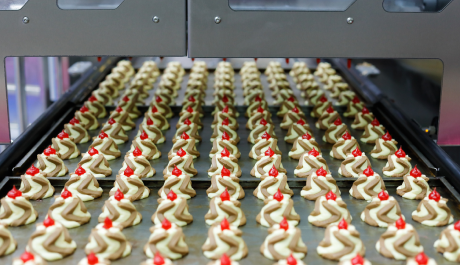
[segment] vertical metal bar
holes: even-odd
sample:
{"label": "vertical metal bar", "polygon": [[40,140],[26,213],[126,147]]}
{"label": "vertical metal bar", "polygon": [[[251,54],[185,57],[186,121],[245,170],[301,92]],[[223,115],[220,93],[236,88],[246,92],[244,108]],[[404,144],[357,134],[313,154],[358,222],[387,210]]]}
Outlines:
{"label": "vertical metal bar", "polygon": [[60,91],[58,79],[57,75],[58,71],[57,72],[58,66],[57,57],[48,57],[48,74],[50,93],[50,100],[52,101],[56,101],[61,96]]}
{"label": "vertical metal bar", "polygon": [[61,71],[62,85],[62,89],[63,93],[66,93],[68,90],[70,86],[70,77],[68,72],[69,64],[69,57],[61,57]]}
{"label": "vertical metal bar", "polygon": [[22,133],[27,127],[27,113],[26,96],[26,92],[25,88],[26,84],[25,75],[25,68],[24,57],[14,57],[14,69],[16,96],[17,111],[19,120],[18,121],[19,128],[19,133]]}

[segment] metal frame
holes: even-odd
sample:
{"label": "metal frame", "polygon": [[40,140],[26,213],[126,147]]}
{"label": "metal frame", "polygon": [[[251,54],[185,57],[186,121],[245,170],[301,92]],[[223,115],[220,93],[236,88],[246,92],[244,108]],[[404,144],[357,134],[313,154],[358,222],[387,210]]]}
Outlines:
{"label": "metal frame", "polygon": [[[188,2],[188,40],[190,57],[310,57],[331,58],[335,57],[356,58],[399,58],[440,59],[444,64],[444,75],[441,102],[438,141],[438,145],[460,145],[460,125],[455,113],[460,113],[460,92],[457,88],[460,81],[460,37],[456,32],[456,25],[460,25],[460,17],[457,12],[460,8],[460,1],[453,1],[440,13],[388,13],[382,7],[383,0],[379,1],[358,0],[344,12],[311,12],[235,11],[230,8],[227,0],[196,0]],[[353,18],[353,24],[347,24],[347,18]],[[214,20],[218,16],[221,20],[217,25]]]}
{"label": "metal frame", "polygon": [[[63,10],[58,8],[56,0],[29,0],[21,10],[15,11],[0,11],[0,55],[0,59],[11,56],[136,56],[186,56],[186,0],[147,0],[125,1],[115,10]],[[4,63],[0,63],[0,125],[0,143],[10,143],[9,130],[5,68]],[[156,24],[152,20],[154,16],[158,16],[161,20]]]}

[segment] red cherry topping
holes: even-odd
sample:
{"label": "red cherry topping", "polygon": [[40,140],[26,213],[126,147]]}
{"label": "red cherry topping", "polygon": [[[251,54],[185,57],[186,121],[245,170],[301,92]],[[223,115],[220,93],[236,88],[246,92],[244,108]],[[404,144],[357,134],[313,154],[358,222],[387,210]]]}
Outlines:
{"label": "red cherry topping", "polygon": [[306,124],[304,120],[302,119],[300,119],[295,123],[302,126]]}
{"label": "red cherry topping", "polygon": [[222,102],[227,103],[229,100],[225,94],[222,99]]}
{"label": "red cherry topping", "polygon": [[221,156],[224,157],[229,157],[230,156],[230,152],[228,151],[226,147],[223,148],[225,149],[221,151]]}
{"label": "red cherry topping", "polygon": [[171,189],[169,193],[167,195],[167,199],[171,200],[169,201],[175,201],[173,200],[177,199],[177,194]]}
{"label": "red cherry topping", "polygon": [[169,220],[165,217],[163,221],[162,222],[162,228],[166,230],[169,230],[170,229],[172,225]]}
{"label": "red cherry topping", "polygon": [[286,100],[289,102],[295,102],[295,98],[292,96],[291,96]]}
{"label": "red cherry topping", "polygon": [[69,138],[69,136],[64,130],[60,132],[57,136],[57,139],[58,137],[61,141],[62,140],[66,138]]}
{"label": "red cherry topping", "polygon": [[32,176],[34,176],[40,172],[40,170],[33,165],[28,169],[27,168],[26,174]]}
{"label": "red cherry topping", "polygon": [[8,197],[14,199],[17,197],[18,197],[22,196],[22,192],[16,189],[15,185],[13,185],[13,187],[7,194]]}
{"label": "red cherry topping", "polygon": [[77,118],[73,117],[75,118],[73,118],[68,122],[72,125],[79,124],[80,122]]}
{"label": "red cherry topping", "polygon": [[342,124],[342,122],[340,118],[338,118],[334,121],[334,125],[338,126]]}
{"label": "red cherry topping", "polygon": [[274,154],[275,156],[275,152],[270,148],[272,147],[269,147],[268,150],[265,151],[264,155],[266,156],[273,157]]}
{"label": "red cherry topping", "polygon": [[128,96],[125,96],[121,99],[125,102],[129,102],[130,100]]}
{"label": "red cherry topping", "polygon": [[270,169],[268,173],[270,175],[268,176],[277,177],[279,174],[279,172],[276,168],[274,164],[271,169]]}
{"label": "red cherry topping", "polygon": [[173,170],[172,171],[172,175],[177,176],[175,177],[179,177],[182,173],[182,171],[175,165]]}
{"label": "red cherry topping", "polygon": [[187,118],[186,118],[183,123],[186,125],[191,125],[191,121]]}
{"label": "red cherry topping", "polygon": [[228,105],[227,105],[223,108],[222,113],[228,113],[229,111]]}
{"label": "red cherry topping", "polygon": [[223,253],[220,259],[220,265],[231,265],[232,262],[231,261],[228,256],[224,253]]}
{"label": "red cherry topping", "polygon": [[152,106],[151,111],[153,113],[158,113],[158,110],[156,106]]}
{"label": "red cherry topping", "polygon": [[124,175],[127,177],[129,177],[133,175],[134,175],[134,171],[128,166],[127,167],[124,171]]}
{"label": "red cherry topping", "polygon": [[343,139],[346,140],[351,140],[352,138],[348,131],[346,131],[342,136]]}
{"label": "red cherry topping", "polygon": [[325,195],[325,197],[327,200],[331,200],[335,201],[337,198],[336,194],[334,192],[330,191]]}
{"label": "red cherry topping", "polygon": [[260,123],[260,124],[264,126],[267,125],[267,121],[263,118],[261,118]]}
{"label": "red cherry topping", "polygon": [[48,146],[44,151],[43,153],[47,156],[54,155],[56,155],[56,150],[50,146]]}
{"label": "red cherry topping", "polygon": [[402,147],[400,147],[398,151],[395,152],[395,155],[399,158],[403,158],[407,155],[406,154],[402,149]]}
{"label": "red cherry topping", "polygon": [[85,174],[86,172],[86,170],[85,169],[81,167],[81,164],[75,171],[74,173],[78,175],[79,176],[81,176]]}
{"label": "red cherry topping", "polygon": [[228,140],[226,141],[230,140],[230,137],[226,131],[224,131],[222,135],[222,140]]}
{"label": "red cherry topping", "polygon": [[152,118],[147,118],[146,124],[149,126],[150,126],[154,124],[152,120],[150,119]]}
{"label": "red cherry topping", "polygon": [[289,223],[287,221],[286,217],[283,217],[283,220],[280,222],[279,227],[280,225],[280,229],[284,229],[286,232],[289,228]]}
{"label": "red cherry topping", "polygon": [[353,103],[355,104],[360,103],[360,101],[358,97],[356,95],[352,100]]}
{"label": "red cherry topping", "polygon": [[286,260],[287,265],[296,265],[298,264],[296,259],[295,258],[292,254],[291,252],[291,254]]}
{"label": "red cherry topping", "polygon": [[268,141],[271,137],[270,134],[269,135],[267,131],[265,132],[264,133],[261,137],[261,139],[264,139]]}
{"label": "red cherry topping", "polygon": [[230,122],[229,123],[229,118],[227,117],[222,121],[222,125],[224,126],[228,126]]}
{"label": "red cherry topping", "polygon": [[113,118],[109,118],[108,121],[109,124],[112,125],[116,123],[116,122]]}
{"label": "red cherry topping", "polygon": [[429,194],[428,198],[437,202],[439,202],[439,201],[441,198],[440,194],[436,191],[436,188],[434,188],[432,192]]}
{"label": "red cherry topping", "polygon": [[190,139],[189,135],[184,131],[181,136],[181,139],[186,140]]}
{"label": "red cherry topping", "polygon": [[295,113],[299,113],[299,110],[296,105],[291,111]]}
{"label": "red cherry topping", "polygon": [[161,98],[162,97],[157,96],[155,99],[156,102],[159,103],[163,101]]}
{"label": "red cherry topping", "polygon": [[87,263],[90,265],[95,265],[99,263],[98,257],[92,252],[91,253],[87,255]]}
{"label": "red cherry topping", "polygon": [[281,202],[284,198],[284,196],[281,192],[279,188],[278,191],[274,194],[273,198],[279,202]]}
{"label": "red cherry topping", "polygon": [[370,177],[374,175],[374,171],[372,170],[370,164],[363,172],[363,174],[367,176],[368,177]]}
{"label": "red cherry topping", "polygon": [[227,176],[227,177],[230,176],[231,173],[229,169],[228,169],[224,166],[223,166],[221,171],[221,175],[222,177]]}
{"label": "red cherry topping", "polygon": [[43,221],[43,225],[46,227],[49,227],[55,225],[55,221],[49,216],[47,216],[47,218]]}
{"label": "red cherry topping", "polygon": [[353,258],[351,260],[351,264],[354,265],[364,265],[364,259],[358,254]]}
{"label": "red cherry topping", "polygon": [[138,157],[142,155],[142,152],[137,146],[133,152],[133,155],[136,157]]}
{"label": "red cherry topping", "polygon": [[165,261],[163,257],[161,256],[159,252],[156,252],[153,259],[153,265],[164,265],[165,263]]}
{"label": "red cherry topping", "polygon": [[101,130],[101,131],[98,137],[101,139],[108,138],[108,136],[105,132]]}
{"label": "red cherry topping", "polygon": [[21,260],[25,263],[29,261],[34,261],[34,255],[32,253],[25,251],[20,257]]}
{"label": "red cherry topping", "polygon": [[455,221],[454,228],[455,230],[460,231],[460,220],[456,222]]}
{"label": "red cherry topping", "polygon": [[118,201],[122,201],[120,200],[124,199],[124,194],[120,191],[122,190],[118,189],[117,190],[114,195],[114,198]]}
{"label": "red cherry topping", "polygon": [[115,110],[116,112],[121,113],[123,111],[122,107],[118,106],[117,107]]}
{"label": "red cherry topping", "polygon": [[220,224],[222,232],[224,230],[230,230],[230,225],[227,219],[224,216],[224,219],[222,220]]}
{"label": "red cherry topping", "polygon": [[262,104],[260,104],[257,110],[257,112],[262,113],[264,112],[264,110],[261,105]]}
{"label": "red cherry topping", "polygon": [[79,111],[82,113],[88,112],[89,110],[86,106],[82,106]]}
{"label": "red cherry topping", "polygon": [[316,172],[316,175],[319,176],[325,176],[327,175],[327,171],[322,168],[324,167],[319,168]]}
{"label": "red cherry topping", "polygon": [[319,152],[314,148],[308,152],[308,155],[311,155],[315,157],[319,156]]}
{"label": "red cherry topping", "polygon": [[221,193],[220,198],[223,201],[229,201],[230,199],[230,193],[229,195],[228,191],[226,187],[225,190]]}
{"label": "red cherry topping", "polygon": [[181,148],[176,152],[176,156],[177,155],[181,157],[184,157],[187,153]]}
{"label": "red cherry topping", "polygon": [[403,229],[405,228],[406,224],[406,223],[402,217],[402,214],[399,219],[395,222],[395,226],[398,230]]}
{"label": "red cherry topping", "polygon": [[413,178],[421,177],[422,175],[421,171],[418,169],[416,165],[415,165],[413,169],[410,172],[410,176],[415,177]]}
{"label": "red cherry topping", "polygon": [[93,155],[99,154],[98,150],[93,147],[88,151],[88,154],[91,156],[95,156]]}
{"label": "red cherry topping", "polygon": [[64,200],[65,199],[72,197],[72,194],[65,186],[64,189],[61,194],[61,196]]}
{"label": "red cherry topping", "polygon": [[392,139],[392,138],[388,131],[382,136],[383,141],[384,140],[387,141],[391,141]]}
{"label": "red cherry topping", "polygon": [[333,107],[331,106],[329,106],[326,110],[327,113],[333,113],[335,111]]}
{"label": "red cherry topping", "polygon": [[378,198],[382,201],[388,200],[389,198],[389,196],[387,192],[383,190],[378,194]]}
{"label": "red cherry topping", "polygon": [[312,138],[310,134],[307,132],[303,135],[302,134],[302,139],[310,140]]}
{"label": "red cherry topping", "polygon": [[361,156],[362,154],[362,153],[359,148],[358,146],[356,149],[352,151],[352,155],[355,157]]}
{"label": "red cherry topping", "polygon": [[103,228],[105,229],[109,229],[114,226],[113,225],[113,224],[110,218],[108,217],[107,216],[104,220],[104,223]]}
{"label": "red cherry topping", "polygon": [[365,107],[363,107],[362,111],[361,109],[362,114],[369,114],[370,113],[368,109]]}
{"label": "red cherry topping", "polygon": [[348,224],[344,218],[342,218],[342,219],[338,224],[338,229],[342,229],[347,230],[348,228]]}
{"label": "red cherry topping", "polygon": [[190,106],[188,106],[186,110],[187,112],[192,113],[194,112],[193,108]]}
{"label": "red cherry topping", "polygon": [[328,101],[326,97],[324,95],[318,100],[323,103],[324,103]]}
{"label": "red cherry topping", "polygon": [[194,95],[192,95],[188,97],[188,101],[192,102],[196,102],[196,99],[192,96]]}
{"label": "red cherry topping", "polygon": [[255,99],[254,97],[254,101],[259,102],[263,101],[262,100],[262,99],[259,95],[256,95]]}
{"label": "red cherry topping", "polygon": [[380,123],[375,117],[374,119],[371,123],[371,125],[375,126],[379,126],[380,124]]}
{"label": "red cherry topping", "polygon": [[149,138],[148,134],[143,130],[140,136],[141,141],[142,140],[145,140]]}
{"label": "red cherry topping", "polygon": [[429,259],[424,252],[421,252],[415,256],[415,261],[416,261],[418,265],[427,265],[429,261]]}

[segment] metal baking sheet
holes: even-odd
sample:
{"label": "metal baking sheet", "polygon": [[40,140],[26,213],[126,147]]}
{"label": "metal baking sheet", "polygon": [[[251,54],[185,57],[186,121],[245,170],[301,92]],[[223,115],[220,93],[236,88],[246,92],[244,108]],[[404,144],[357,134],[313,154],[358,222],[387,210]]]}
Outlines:
{"label": "metal baking sheet", "polygon": [[[184,258],[174,262],[178,265],[198,265],[206,264],[210,261],[202,254],[201,248],[206,240],[209,227],[205,222],[204,217],[208,210],[209,201],[204,188],[197,188],[197,196],[188,201],[190,213],[194,216],[194,221],[189,225],[183,228],[185,235],[185,240],[189,247],[189,254]],[[247,257],[239,262],[243,265],[256,264],[265,265],[272,265],[274,262],[262,256],[259,249],[268,233],[268,229],[258,224],[255,219],[263,205],[263,201],[258,199],[252,195],[253,188],[245,188],[246,197],[241,200],[243,210],[247,218],[247,224],[239,228],[243,231],[243,238],[248,247],[249,253]],[[128,241],[134,246],[131,255],[115,262],[111,264],[140,264],[146,257],[143,251],[143,246],[147,243],[150,233],[148,229],[153,225],[150,218],[157,208],[158,188],[153,188],[149,198],[134,202],[137,209],[143,216],[143,220],[139,225],[124,229],[124,233]],[[349,197],[348,188],[341,188],[342,197],[353,217],[352,224],[356,226],[366,247],[366,257],[374,264],[405,264],[405,262],[396,261],[385,258],[376,251],[375,244],[380,236],[386,229],[369,226],[360,220],[359,215],[368,203]],[[318,256],[316,248],[324,236],[325,229],[312,226],[307,220],[309,214],[314,208],[314,202],[303,199],[300,195],[300,188],[294,188],[294,207],[301,218],[299,226],[302,232],[302,238],[308,248],[308,252],[304,261],[308,264],[337,264],[336,262],[325,260]],[[77,244],[77,249],[74,254],[62,260],[48,263],[51,264],[71,264],[75,265],[85,256],[84,251],[91,229],[98,224],[97,218],[105,201],[108,197],[108,188],[104,188],[103,197],[85,203],[92,216],[90,223],[74,229],[69,229],[70,235]],[[439,264],[449,264],[433,247],[434,242],[439,236],[444,227],[437,228],[424,226],[411,220],[411,212],[416,209],[419,201],[403,199],[395,193],[395,188],[389,188],[390,195],[394,196],[401,206],[402,213],[406,216],[408,223],[412,224],[419,233],[420,239],[427,255],[436,259]],[[23,252],[30,236],[35,231],[35,223],[26,226],[9,228],[13,236],[18,242],[18,248],[13,254],[0,258],[0,264],[11,264],[12,258],[17,257]],[[40,201],[32,201],[33,206],[39,212],[39,218],[37,222],[42,222],[54,199],[47,199]],[[7,179],[1,189],[2,197],[13,184],[19,184],[20,180],[16,177]],[[460,212],[451,200],[448,204],[456,220],[460,217]],[[442,187],[437,187],[442,196],[449,197],[449,193]],[[62,187],[58,187],[56,191],[61,192]],[[109,183],[103,180],[104,185]]]}

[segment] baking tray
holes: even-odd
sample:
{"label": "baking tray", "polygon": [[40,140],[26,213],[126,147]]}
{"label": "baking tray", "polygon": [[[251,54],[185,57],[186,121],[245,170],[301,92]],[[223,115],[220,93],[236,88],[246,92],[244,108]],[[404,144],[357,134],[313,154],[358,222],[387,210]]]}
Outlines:
{"label": "baking tray", "polygon": [[[202,255],[201,248],[206,239],[208,227],[203,220],[209,206],[209,200],[204,192],[210,185],[210,180],[207,174],[211,161],[208,155],[213,146],[210,141],[213,106],[204,106],[205,115],[202,119],[204,129],[199,133],[204,140],[196,146],[202,155],[193,162],[199,174],[192,179],[193,186],[197,191],[197,196],[189,201],[190,211],[194,217],[194,222],[183,229],[190,249],[190,254],[183,259],[177,261],[176,264],[206,264],[209,260]],[[246,140],[250,131],[245,128],[247,119],[243,114],[246,107],[238,106],[238,110],[241,114],[238,120],[240,127],[237,131],[242,141],[237,145],[242,155],[238,162],[243,172],[239,182],[245,188],[246,198],[240,201],[249,222],[242,228],[249,251],[248,257],[239,264],[273,264],[274,262],[261,256],[259,248],[267,234],[267,229],[254,221],[264,202],[252,196],[253,189],[257,186],[259,179],[252,177],[249,173],[256,161],[248,157],[251,146]],[[151,161],[151,165],[156,169],[157,173],[153,178],[144,179],[144,183],[153,190],[148,199],[135,202],[136,207],[142,214],[144,219],[140,225],[125,229],[125,234],[133,246],[133,253],[128,257],[112,264],[139,263],[146,258],[142,250],[149,237],[148,228],[152,225],[150,218],[157,208],[158,190],[164,182],[162,172],[168,162],[167,155],[172,146],[172,138],[176,131],[175,126],[178,120],[177,113],[181,110],[180,106],[171,107],[176,115],[170,119],[171,128],[163,132],[166,137],[166,143],[156,145],[163,155],[160,159]],[[283,140],[286,133],[277,126],[275,132],[279,138],[278,147],[283,154],[282,159],[283,166],[287,169],[289,184],[296,194],[293,198],[295,209],[302,218],[299,227],[302,231],[302,237],[310,250],[305,260],[309,264],[337,264],[318,257],[316,247],[324,235],[324,229],[314,227],[308,223],[307,218],[315,204],[300,197],[300,188],[305,185],[305,179],[295,178],[293,172],[299,161],[289,158],[288,153],[293,146]],[[118,146],[123,156],[109,162],[113,172],[112,176],[98,180],[104,190],[103,197],[85,204],[93,217],[90,223],[75,229],[70,229],[71,236],[77,242],[78,248],[75,254],[63,260],[50,264],[76,264],[84,255],[83,250],[91,230],[97,223],[97,218],[114,182],[116,174],[122,165],[124,155],[130,148],[131,142],[137,134],[137,129],[128,132],[129,142]],[[399,130],[393,127],[390,120],[383,117],[377,117],[412,158],[412,165],[416,164],[423,173],[430,177],[430,186],[437,187],[441,194],[450,200],[448,204],[457,220],[460,216],[458,209],[458,193],[444,178],[435,176],[431,165],[403,135],[399,135]],[[406,200],[395,194],[395,186],[402,184],[402,178],[384,178],[389,191],[399,202],[403,213],[416,228],[428,255],[437,259],[439,264],[447,264],[440,254],[435,253],[433,243],[443,229],[427,227],[411,221],[411,212],[416,209],[419,201]],[[309,117],[308,121],[327,161],[333,176],[342,190],[342,196],[353,216],[358,216],[368,202],[351,199],[347,192],[355,179],[341,178],[337,172],[342,160],[333,159],[328,155],[333,145],[325,143],[321,140],[324,133],[314,126],[315,119]],[[57,122],[35,147],[31,149],[13,171],[18,175],[23,173],[36,159],[36,154],[42,152],[44,148],[51,143],[50,139],[57,134],[79,106],[75,106],[63,115],[64,118]],[[375,264],[382,264],[390,262],[394,264],[405,264],[384,258],[375,251],[375,242],[386,229],[370,227],[357,218],[353,222],[361,234],[367,249],[367,257]],[[35,229],[35,224],[10,229],[19,244],[16,253],[0,259],[0,264],[10,264],[12,257],[16,257],[22,253],[28,239]],[[42,221],[54,199],[46,199],[31,202],[39,213],[38,223]],[[13,185],[20,185],[20,176],[11,176],[5,178],[0,185],[0,196],[4,196]],[[69,177],[49,178],[58,194]],[[373,169],[382,176],[382,169],[386,162],[369,156]],[[82,157],[64,161],[70,172],[75,170]],[[212,100],[213,73],[211,73],[208,80],[207,103]],[[363,132],[351,129],[352,119],[342,119],[350,128],[351,133],[357,140]],[[271,107],[273,122],[278,125],[282,122],[276,115],[277,107]],[[237,98],[241,91],[240,75],[235,75],[235,79]],[[360,143],[362,151],[369,153],[374,146]],[[81,152],[87,152],[90,143],[77,145]],[[265,78],[262,74],[262,80],[266,93],[270,92]],[[181,103],[185,89],[181,89],[176,103]],[[312,107],[301,107],[308,117]],[[91,136],[98,136],[99,130],[90,131]],[[142,121],[142,117],[135,121],[138,126]],[[140,110],[145,112],[148,107],[143,105]],[[183,82],[184,88],[187,81],[187,74]],[[100,123],[105,122],[107,118],[99,119]],[[336,108],[341,114],[344,108]],[[107,107],[108,112],[115,107]],[[150,90],[151,98],[154,90]],[[267,99],[271,98],[267,93]]]}

